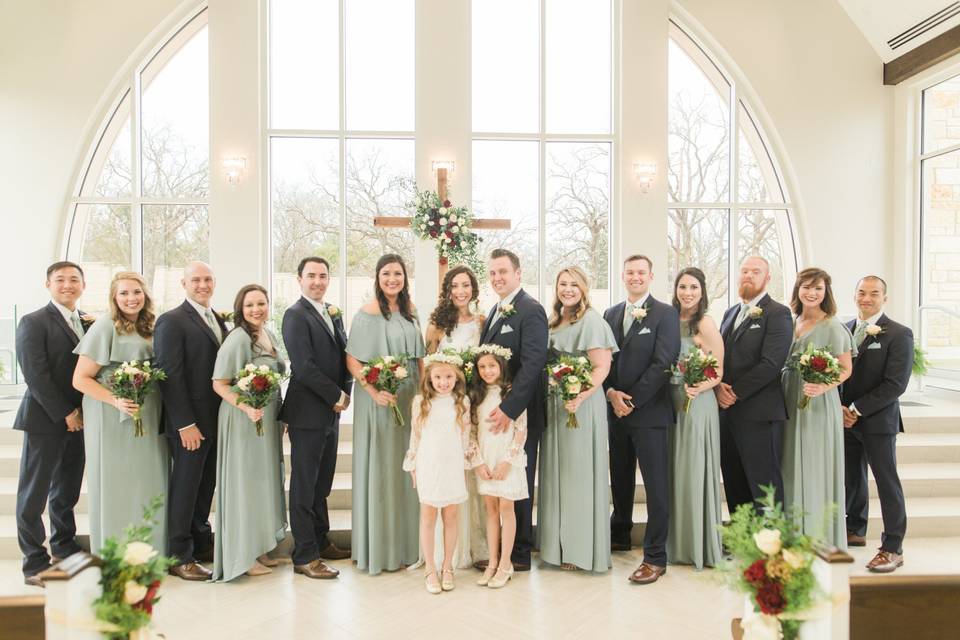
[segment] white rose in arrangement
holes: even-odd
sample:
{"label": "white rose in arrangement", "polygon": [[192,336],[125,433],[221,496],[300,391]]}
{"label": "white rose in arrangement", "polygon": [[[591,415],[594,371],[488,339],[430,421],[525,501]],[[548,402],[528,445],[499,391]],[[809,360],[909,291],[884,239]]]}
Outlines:
{"label": "white rose in arrangement", "polygon": [[[441,216],[445,216],[449,210],[445,207],[441,207],[437,210]],[[443,219],[441,217],[441,223],[443,223]]]}
{"label": "white rose in arrangement", "polygon": [[134,566],[138,566],[144,564],[152,558],[157,555],[157,551],[149,544],[135,541],[128,543],[124,552],[123,561],[129,565]]}
{"label": "white rose in arrangement", "polygon": [[253,376],[245,376],[237,380],[237,386],[243,391],[248,391]]}
{"label": "white rose in arrangement", "polygon": [[394,357],[389,355],[384,357],[383,356],[383,361],[386,365],[394,361]]}
{"label": "white rose in arrangement", "polygon": [[567,383],[566,387],[568,392],[572,394],[579,394],[581,390],[582,386],[581,382],[577,378]]}
{"label": "white rose in arrangement", "polygon": [[419,226],[422,232],[426,230],[426,224],[420,224]]}
{"label": "white rose in arrangement", "polygon": [[471,370],[475,367],[474,363],[470,362],[466,363],[465,362],[464,368],[466,369]]}
{"label": "white rose in arrangement", "polygon": [[148,588],[132,580],[128,580],[125,584],[124,591],[124,599],[127,604],[133,605],[143,600],[146,596]]}
{"label": "white rose in arrangement", "polygon": [[267,373],[271,370],[270,369],[267,365],[260,365],[258,368],[258,372],[263,373]]}
{"label": "white rose in arrangement", "polygon": [[865,329],[866,334],[870,336],[874,336],[878,335],[882,332],[882,328],[878,325],[872,323],[867,325]]}
{"label": "white rose in arrangement", "polygon": [[395,377],[400,380],[404,379],[408,377],[408,372],[406,368],[401,366],[397,368],[394,372]]}
{"label": "white rose in arrangement", "polygon": [[142,364],[143,367],[148,367],[150,366],[150,362],[149,360],[145,360]]}
{"label": "white rose in arrangement", "polygon": [[441,217],[439,220],[440,225],[445,225],[447,224],[447,220],[445,217]]}
{"label": "white rose in arrangement", "polygon": [[782,554],[785,562],[793,569],[800,569],[806,565],[806,559],[803,553],[791,551],[790,549],[783,549]]}
{"label": "white rose in arrangement", "polygon": [[810,356],[807,354],[801,356],[799,360],[802,365],[807,365],[809,364]]}
{"label": "white rose in arrangement", "polygon": [[581,364],[587,364],[588,360],[586,357],[582,356],[581,356],[577,358],[577,362]]}
{"label": "white rose in arrangement", "polygon": [[256,365],[252,364],[248,364],[245,366],[245,370],[250,371],[256,371]]}
{"label": "white rose in arrangement", "polygon": [[781,533],[779,530],[767,529],[763,529],[753,535],[754,540],[759,550],[765,554],[770,556],[775,555],[781,550]]}
{"label": "white rose in arrangement", "polygon": [[450,221],[455,223],[456,222],[458,221],[458,216],[455,214],[451,214],[449,217]]}
{"label": "white rose in arrangement", "polygon": [[456,226],[456,225],[451,228],[451,232],[456,233],[459,231],[459,226]]}

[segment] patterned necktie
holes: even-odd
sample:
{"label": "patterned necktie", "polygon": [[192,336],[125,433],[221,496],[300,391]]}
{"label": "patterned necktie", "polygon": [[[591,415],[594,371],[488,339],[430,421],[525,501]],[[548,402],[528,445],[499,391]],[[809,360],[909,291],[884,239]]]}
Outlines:
{"label": "patterned necktie", "polygon": [[204,315],[206,322],[210,328],[214,335],[218,343],[218,344],[222,343],[222,336],[220,328],[214,317],[211,309],[206,309]]}
{"label": "patterned necktie", "polygon": [[859,347],[865,339],[866,335],[866,329],[868,325],[867,321],[859,320],[854,335],[855,344]]}
{"label": "patterned necktie", "polygon": [[71,322],[70,323],[73,330],[77,334],[78,339],[82,339],[84,335],[83,327],[78,312],[74,311],[70,317]]}
{"label": "patterned necktie", "polygon": [[741,309],[735,321],[734,329],[738,328],[746,318],[750,307],[749,303],[741,303]]}

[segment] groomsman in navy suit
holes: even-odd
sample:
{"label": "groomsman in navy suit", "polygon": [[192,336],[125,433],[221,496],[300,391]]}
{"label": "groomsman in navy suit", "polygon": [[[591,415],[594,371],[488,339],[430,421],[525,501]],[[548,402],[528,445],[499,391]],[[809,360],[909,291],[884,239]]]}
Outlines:
{"label": "groomsman in navy suit", "polygon": [[[526,470],[530,498],[515,502],[517,529],[511,560],[516,571],[529,571],[534,540],[532,518],[535,474],[540,439],[545,428],[545,383],[544,368],[546,364],[548,340],[548,330],[546,314],[542,305],[522,289],[520,261],[514,253],[505,249],[496,249],[490,254],[489,275],[491,285],[501,301],[489,311],[481,336],[481,344],[493,343],[511,349],[512,355],[509,364],[512,380],[511,393],[490,416],[479,416],[492,424],[491,431],[495,433],[506,430],[510,423],[526,411],[528,431],[525,447],[528,462]],[[486,562],[478,562],[474,566],[485,569]]]}
{"label": "groomsman in navy suit", "polygon": [[16,333],[17,358],[27,386],[14,422],[14,429],[24,431],[16,505],[16,517],[19,545],[24,557],[22,568],[27,585],[44,586],[37,574],[51,566],[51,557],[44,546],[46,535],[41,515],[48,508],[51,527],[50,549],[55,561],[82,550],[76,539],[74,508],[79,498],[85,462],[83,433],[82,394],[73,388],[72,379],[77,360],[73,351],[89,325],[75,305],[85,289],[84,274],[79,265],[64,260],[48,267],[46,285],[52,299],[45,307],[24,316],[20,321]]}
{"label": "groomsman in navy suit", "polygon": [[789,308],[774,301],[765,291],[771,279],[768,260],[759,256],[749,256],[741,262],[738,292],[742,302],[728,309],[722,318],[721,329],[725,349],[722,381],[715,389],[720,410],[721,468],[727,504],[731,515],[739,505],[763,498],[761,486],[772,485],[775,489],[776,501],[783,502],[783,487],[780,456],[783,429],[787,414],[781,383],[781,372],[789,353],[793,338],[793,322]]}
{"label": "groomsman in navy suit", "polygon": [[859,281],[855,295],[859,318],[847,324],[859,348],[850,378],[843,384],[842,393],[845,444],[847,537],[849,546],[864,546],[868,520],[868,490],[867,467],[869,463],[877,484],[883,522],[880,550],[866,566],[871,572],[892,573],[903,564],[902,545],[907,523],[904,497],[896,466],[896,435],[903,430],[899,399],[908,386],[913,362],[913,335],[910,329],[888,318],[882,311],[886,300],[886,282],[877,276],[867,276]]}
{"label": "groomsman in navy suit", "polygon": [[287,423],[291,447],[291,476],[289,505],[294,546],[292,557],[295,572],[317,580],[337,578],[339,571],[326,565],[323,560],[342,560],[350,557],[350,550],[338,548],[328,537],[330,525],[327,501],[335,474],[341,413],[349,406],[352,383],[346,367],[345,349],[347,340],[340,309],[323,301],[330,281],[329,262],[321,257],[306,257],[298,265],[298,278],[303,296],[285,312],[282,325],[284,343],[291,362],[291,380],[284,399],[280,419]]}
{"label": "groomsman in navy suit", "polygon": [[168,555],[177,558],[177,564],[170,569],[171,574],[190,581],[203,581],[210,578],[211,572],[199,563],[213,561],[213,535],[209,519],[216,482],[218,418],[221,399],[213,390],[211,381],[218,350],[227,332],[224,322],[210,307],[217,281],[209,265],[195,260],[185,267],[181,283],[187,297],[181,305],[159,316],[154,331],[155,362],[168,376],[161,382],[164,425],[172,460],[167,499],[168,519]]}
{"label": "groomsman in navy suit", "polygon": [[679,316],[676,309],[653,298],[648,289],[654,277],[651,259],[642,255],[631,255],[624,261],[622,278],[627,294],[627,300],[606,310],[604,317],[615,335],[619,351],[614,353],[610,373],[604,383],[608,406],[610,472],[613,508],[611,519],[611,546],[614,551],[629,550],[631,546],[632,513],[634,505],[636,469],[639,463],[646,496],[647,521],[643,544],[644,560],[629,578],[635,584],[651,584],[667,571],[666,543],[669,523],[668,446],[668,430],[674,423],[675,416],[669,392],[670,369],[680,352]]}

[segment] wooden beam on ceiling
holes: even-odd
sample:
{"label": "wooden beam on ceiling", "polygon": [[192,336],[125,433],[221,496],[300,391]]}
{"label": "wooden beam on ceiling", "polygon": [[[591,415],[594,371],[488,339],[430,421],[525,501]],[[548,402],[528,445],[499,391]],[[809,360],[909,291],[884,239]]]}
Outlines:
{"label": "wooden beam on ceiling", "polygon": [[907,52],[884,65],[884,84],[894,86],[960,52],[960,26],[956,26],[912,50]]}

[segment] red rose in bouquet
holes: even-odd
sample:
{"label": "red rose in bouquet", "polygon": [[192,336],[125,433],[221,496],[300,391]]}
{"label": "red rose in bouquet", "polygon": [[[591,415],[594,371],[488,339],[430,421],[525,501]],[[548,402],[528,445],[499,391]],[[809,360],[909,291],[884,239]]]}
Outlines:
{"label": "red rose in bouquet", "polygon": [[784,610],[786,603],[783,597],[783,586],[779,581],[769,580],[762,585],[758,590],[756,597],[756,601],[764,614],[771,615],[776,615],[780,613]]}

